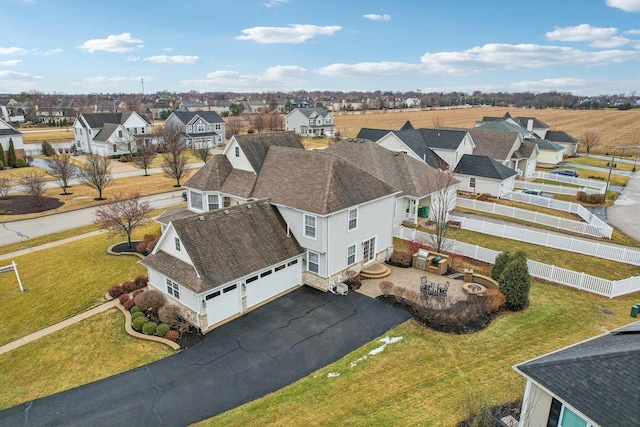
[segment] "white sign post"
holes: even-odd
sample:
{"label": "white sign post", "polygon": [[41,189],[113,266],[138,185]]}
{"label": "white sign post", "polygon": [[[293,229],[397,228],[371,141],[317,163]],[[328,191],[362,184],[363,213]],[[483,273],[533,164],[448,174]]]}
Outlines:
{"label": "white sign post", "polygon": [[12,264],[6,266],[0,267],[0,273],[4,273],[12,271],[14,271],[20,288],[21,292],[24,292],[24,289],[22,285],[21,281],[15,261],[12,261]]}

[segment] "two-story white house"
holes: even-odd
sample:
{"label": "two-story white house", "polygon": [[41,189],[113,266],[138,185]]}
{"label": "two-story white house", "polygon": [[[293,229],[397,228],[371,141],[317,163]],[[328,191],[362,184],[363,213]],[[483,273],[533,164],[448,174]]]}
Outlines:
{"label": "two-story white house", "polygon": [[7,166],[8,154],[10,143],[13,142],[14,150],[17,158],[24,158],[25,156],[24,146],[22,133],[17,130],[4,120],[0,118],[0,145],[2,146],[5,158],[1,159],[6,167]]}
{"label": "two-story white house", "polygon": [[336,128],[333,117],[330,113],[321,108],[296,108],[286,115],[285,120],[285,130],[292,131],[301,136],[318,137],[326,136],[327,137],[333,137],[336,133]]}
{"label": "two-story white house", "polygon": [[77,117],[73,124],[75,145],[76,150],[83,152],[90,152],[106,156],[125,154],[136,151],[137,147],[143,144],[150,144],[152,140],[151,131],[151,124],[147,118],[135,112],[121,112],[119,113],[84,113]]}
{"label": "two-story white house", "polygon": [[469,131],[473,139],[476,146],[473,154],[479,156],[486,156],[514,170],[519,176],[526,177],[531,175],[535,170],[539,152],[538,145],[524,138],[523,134],[517,131],[502,129],[495,129],[482,127],[478,127]]}
{"label": "two-story white house", "polygon": [[224,145],[225,141],[225,121],[214,111],[188,111],[178,110],[171,113],[165,121],[165,127],[175,127],[181,130],[181,139],[186,145],[187,149],[208,148]]}

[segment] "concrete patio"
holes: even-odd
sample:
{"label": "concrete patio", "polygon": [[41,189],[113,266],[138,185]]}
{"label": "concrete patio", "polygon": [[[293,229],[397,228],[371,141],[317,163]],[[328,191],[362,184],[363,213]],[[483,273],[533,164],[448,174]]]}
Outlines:
{"label": "concrete patio", "polygon": [[390,281],[396,286],[400,286],[420,293],[421,277],[426,276],[428,281],[438,284],[443,285],[449,282],[449,286],[447,296],[444,300],[447,306],[463,300],[467,300],[467,293],[463,288],[464,280],[452,279],[446,276],[438,276],[416,268],[403,268],[387,265],[391,270],[391,275],[381,279],[367,279],[362,281],[362,285],[358,292],[373,298],[382,295],[378,284],[384,281]]}

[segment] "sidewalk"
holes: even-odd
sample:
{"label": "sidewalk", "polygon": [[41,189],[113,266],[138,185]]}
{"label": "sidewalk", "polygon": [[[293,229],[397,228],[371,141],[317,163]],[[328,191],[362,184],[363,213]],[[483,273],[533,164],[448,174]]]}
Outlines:
{"label": "sidewalk", "polygon": [[0,354],[3,354],[40,338],[58,331],[73,324],[86,319],[94,315],[116,307],[119,302],[117,298],[108,302],[81,313],[77,315],[33,333],[14,341],[0,347]]}
{"label": "sidewalk", "polygon": [[87,233],[78,235],[48,243],[33,247],[5,254],[0,255],[0,261],[13,258],[27,254],[32,253],[60,245],[72,242],[79,240],[97,235],[105,232],[102,230],[98,230],[91,232]]}

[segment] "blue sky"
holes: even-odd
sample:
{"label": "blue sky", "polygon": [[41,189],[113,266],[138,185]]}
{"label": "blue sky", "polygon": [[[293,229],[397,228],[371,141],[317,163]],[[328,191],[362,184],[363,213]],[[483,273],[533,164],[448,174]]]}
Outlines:
{"label": "blue sky", "polygon": [[494,91],[517,92],[569,91],[579,95],[616,94],[640,91],[640,0],[540,0],[532,1],[494,0],[488,1],[466,0],[232,0],[149,1],[127,0],[0,0],[0,94],[36,90],[47,93],[140,93],[143,78],[145,94],[160,91],[288,91],[292,90],[385,91]]}

